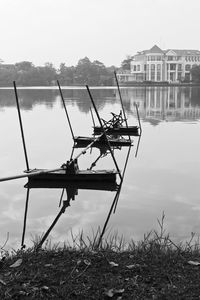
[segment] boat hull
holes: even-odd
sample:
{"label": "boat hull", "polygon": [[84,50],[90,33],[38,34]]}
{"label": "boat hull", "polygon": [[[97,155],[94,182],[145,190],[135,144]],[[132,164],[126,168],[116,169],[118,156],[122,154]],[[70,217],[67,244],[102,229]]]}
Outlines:
{"label": "boat hull", "polygon": [[23,187],[33,189],[31,188],[51,189],[75,189],[92,190],[111,191],[117,191],[118,189],[118,184],[115,182],[111,182],[95,181],[91,182],[85,181],[74,182],[57,180],[49,180],[41,179],[37,180],[36,178],[29,178],[27,184]]}
{"label": "boat hull", "polygon": [[[113,134],[122,135],[135,136],[139,136],[139,127],[137,126],[130,126],[128,127],[122,126],[118,127],[112,127],[108,129],[105,128],[107,134]],[[96,126],[94,128],[94,133],[95,135],[99,135],[102,134],[102,127]]]}
{"label": "boat hull", "polygon": [[37,172],[44,171],[44,173],[41,173],[35,176],[31,176],[28,178],[29,182],[38,182],[42,181],[51,182],[59,182],[63,184],[70,183],[77,183],[86,182],[89,184],[100,182],[103,183],[109,182],[114,183],[116,182],[116,178],[117,172],[114,170],[78,170],[74,173],[68,171],[64,169],[59,171],[53,172],[48,172],[48,170],[34,170],[35,174]]}
{"label": "boat hull", "polygon": [[[79,136],[74,138],[74,148],[81,148],[86,147],[96,139],[95,137],[83,137]],[[122,147],[120,146],[127,147],[132,146],[132,141],[128,139],[120,138],[109,138],[109,142],[110,146],[115,147]],[[100,139],[96,141],[90,146],[93,147],[97,147],[99,148],[103,146],[107,146],[108,144],[106,139]]]}

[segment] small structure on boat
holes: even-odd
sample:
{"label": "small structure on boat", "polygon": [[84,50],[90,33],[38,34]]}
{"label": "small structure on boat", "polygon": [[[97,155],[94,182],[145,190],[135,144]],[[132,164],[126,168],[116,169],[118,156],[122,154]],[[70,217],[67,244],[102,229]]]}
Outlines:
{"label": "small structure on boat", "polygon": [[[121,136],[125,135],[130,136],[140,136],[140,126],[125,126],[122,124],[126,121],[125,120],[122,116],[122,111],[120,111],[120,113],[118,115],[112,112],[111,111],[112,117],[111,119],[107,121],[103,119],[102,120],[104,129],[105,129],[108,135],[112,135]],[[94,124],[93,129],[94,135],[100,135],[102,132],[102,127]]]}
{"label": "small structure on boat", "polygon": [[141,136],[142,130],[139,115],[137,104],[135,104],[137,114],[138,122],[139,125],[131,126],[128,125],[127,119],[122,99],[118,81],[116,74],[116,72],[114,72],[115,77],[117,85],[120,101],[122,109],[119,114],[114,114],[116,113],[111,112],[112,116],[112,118],[108,120],[107,121],[102,118],[101,117],[102,125],[104,126],[99,126],[95,125],[94,118],[91,110],[93,125],[93,131],[94,135],[98,135],[102,133],[103,129],[106,130],[107,134],[109,135],[124,136],[122,135],[133,136]]}

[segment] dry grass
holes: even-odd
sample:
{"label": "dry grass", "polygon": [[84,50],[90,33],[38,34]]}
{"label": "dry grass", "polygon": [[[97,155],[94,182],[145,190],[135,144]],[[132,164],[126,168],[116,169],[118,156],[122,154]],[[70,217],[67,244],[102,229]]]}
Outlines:
{"label": "dry grass", "polygon": [[[158,223],[159,227],[157,231],[153,230],[144,236],[144,239],[138,243],[132,241],[127,244],[124,239],[116,234],[109,233],[99,242],[100,230],[93,234],[92,238],[84,236],[83,232],[76,236],[71,232],[72,240],[72,244],[67,244],[61,248],[57,245],[52,245],[48,241],[41,250],[38,247],[40,239],[35,240],[33,248],[14,251],[9,254],[2,249],[2,259],[0,263],[1,272],[0,275],[0,299],[119,299],[199,299],[200,291],[199,283],[200,279],[199,265],[200,259],[200,255],[198,239],[194,241],[195,237],[193,233],[188,243],[176,245],[170,238],[169,234],[165,232],[164,225],[164,213]],[[14,262],[18,262],[18,266],[10,267]]]}

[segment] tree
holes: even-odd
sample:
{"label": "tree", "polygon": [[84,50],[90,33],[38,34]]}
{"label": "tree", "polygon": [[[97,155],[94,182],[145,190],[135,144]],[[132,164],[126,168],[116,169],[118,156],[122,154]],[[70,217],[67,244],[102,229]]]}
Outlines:
{"label": "tree", "polygon": [[75,75],[76,81],[80,84],[89,84],[89,80],[91,69],[91,64],[92,64],[88,57],[86,57],[84,58],[79,60],[77,65],[76,68]]}
{"label": "tree", "polygon": [[130,70],[131,69],[131,65],[132,57],[133,56],[127,55],[126,59],[123,60],[121,64],[122,69],[125,70]]}
{"label": "tree", "polygon": [[58,79],[60,80],[61,84],[68,85],[73,85],[74,81],[74,76],[75,70],[74,66],[68,67],[64,64],[66,63],[61,63],[58,71]]}
{"label": "tree", "polygon": [[33,63],[28,61],[23,61],[21,62],[15,64],[15,65],[18,71],[29,71],[30,69],[34,67]]}

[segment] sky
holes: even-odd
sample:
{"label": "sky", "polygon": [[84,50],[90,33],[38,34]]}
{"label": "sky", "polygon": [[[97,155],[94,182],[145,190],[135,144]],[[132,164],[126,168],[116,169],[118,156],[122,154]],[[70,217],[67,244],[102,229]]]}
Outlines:
{"label": "sky", "polygon": [[43,65],[47,62],[51,62],[55,67],[59,67],[60,63],[64,63],[68,66],[76,66],[79,60],[87,56],[91,61],[98,60],[106,65],[106,67],[114,65],[119,68],[122,61],[129,55],[133,55],[142,50],[149,49],[156,44],[163,49],[195,49],[200,50],[200,40],[199,38],[200,26],[199,14],[200,10],[200,0],[86,0],[0,0],[1,13],[0,22],[0,58],[5,63],[14,63],[24,61],[30,61],[36,66]]}

